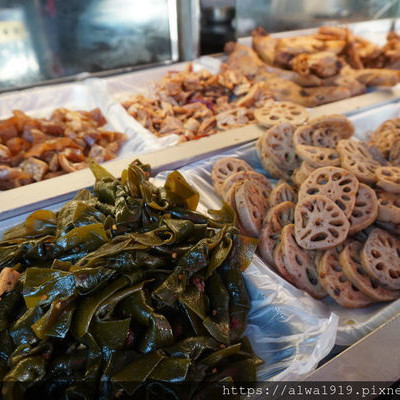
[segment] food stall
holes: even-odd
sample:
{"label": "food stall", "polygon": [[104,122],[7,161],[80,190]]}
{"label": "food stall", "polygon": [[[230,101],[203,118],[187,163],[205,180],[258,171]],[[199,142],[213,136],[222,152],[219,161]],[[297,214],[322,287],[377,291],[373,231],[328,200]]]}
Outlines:
{"label": "food stall", "polygon": [[[119,1],[63,2],[48,0],[29,5],[15,1],[0,10],[0,55],[2,62],[0,78],[0,315],[2,396],[7,399],[32,398],[40,393],[43,398],[180,398],[231,397],[242,384],[248,398],[307,396],[301,388],[311,388],[317,399],[323,389],[332,397],[369,398],[399,393],[400,255],[400,65],[399,2],[371,1],[362,11],[358,1],[299,2],[297,9],[276,1]],[[216,54],[217,44],[208,47],[215,32],[224,51]]]}

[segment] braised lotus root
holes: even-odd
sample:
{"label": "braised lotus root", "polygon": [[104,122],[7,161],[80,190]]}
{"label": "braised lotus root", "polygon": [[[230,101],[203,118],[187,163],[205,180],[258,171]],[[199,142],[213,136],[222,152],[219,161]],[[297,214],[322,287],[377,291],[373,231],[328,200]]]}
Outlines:
{"label": "braised lotus root", "polygon": [[291,178],[295,185],[300,186],[316,168],[315,168],[305,161],[302,161],[302,162],[299,168],[294,171]]}
{"label": "braised lotus root", "polygon": [[365,270],[370,277],[377,280],[386,288],[394,290],[400,290],[400,241],[390,234],[383,230],[376,227],[370,234],[361,251],[361,260]]}
{"label": "braised lotus root", "polygon": [[378,148],[382,153],[385,158],[388,159],[392,148],[394,143],[400,138],[400,125],[399,123],[400,119],[397,118],[386,121],[379,126],[371,135],[370,143]]}
{"label": "braised lotus root", "polygon": [[346,244],[339,256],[340,265],[341,265],[344,273],[351,283],[366,295],[376,301],[391,301],[400,297],[400,291],[389,290],[384,288],[375,280],[370,278],[368,274],[365,271],[361,262],[360,253],[362,247],[362,243],[355,241],[351,241],[350,243]]}
{"label": "braised lotus root", "polygon": [[269,210],[263,222],[263,226],[259,237],[258,248],[261,256],[266,263],[274,267],[274,251],[280,240],[280,235],[283,227],[288,224],[293,223],[294,217],[295,204],[288,201],[279,204]]}
{"label": "braised lotus root", "polygon": [[236,158],[228,157],[217,160],[213,166],[211,174],[212,181],[215,188],[217,192],[221,193],[222,188],[228,176],[241,171],[251,171],[252,167],[248,163],[243,160]]}
{"label": "braised lotus root", "polygon": [[385,129],[380,131],[379,130],[379,134],[373,134],[374,139],[371,139],[370,143],[376,146],[381,152],[385,159],[388,159],[391,150],[393,145],[400,136],[400,129]]}
{"label": "braised lotus root", "polygon": [[294,230],[294,224],[289,224],[283,228],[281,237],[283,258],[284,263],[289,275],[291,275],[293,283],[297,288],[302,289],[309,293],[312,296],[319,299],[326,296],[326,292],[319,283],[318,280],[316,268],[314,262],[314,256],[313,252],[305,250],[299,247],[295,239]]}
{"label": "braised lotus root", "polygon": [[[400,164],[400,131],[399,133],[399,137],[396,138],[393,142],[388,155],[388,161],[391,165],[395,166],[399,166]],[[384,165],[386,164],[381,164]]]}
{"label": "braised lotus root", "polygon": [[295,235],[297,243],[303,248],[308,250],[319,249],[325,249],[333,247],[343,242],[346,238],[348,234],[350,224],[343,211],[331,200],[327,197],[322,195],[315,195],[306,197],[298,202],[295,209]]}
{"label": "braised lotus root", "polygon": [[270,176],[276,179],[283,179],[287,180],[290,179],[290,172],[278,166],[269,158],[264,157],[259,159],[261,163],[263,168],[268,172]]}
{"label": "braised lotus root", "polygon": [[316,194],[325,195],[335,202],[344,213],[346,217],[350,216],[354,207],[356,199],[356,194],[358,189],[359,183],[355,175],[345,169],[333,167],[325,167],[314,170],[310,175],[303,183],[301,186],[298,195],[300,201],[307,196]]}
{"label": "braised lotus root", "polygon": [[237,183],[244,182],[248,180],[256,182],[262,189],[266,196],[267,200],[270,192],[271,192],[272,188],[270,181],[263,175],[255,171],[242,171],[236,173],[229,176],[228,177],[222,187],[222,193],[224,197],[232,186]]}
{"label": "braised lotus root", "polygon": [[295,281],[293,277],[288,271],[284,260],[283,253],[283,245],[281,241],[280,243],[278,243],[273,252],[274,262],[274,269],[278,272],[280,276],[290,283],[294,284],[295,286]]}
{"label": "braised lotus root", "polygon": [[308,162],[312,167],[317,168],[327,166],[340,166],[340,161],[339,156],[336,150],[336,146],[341,139],[345,139],[351,137],[354,131],[354,127],[350,121],[345,117],[341,115],[331,115],[329,116],[322,116],[309,121],[307,125],[297,128],[293,136],[293,141],[295,146],[296,152],[301,159]]}
{"label": "braised lotus root", "polygon": [[318,147],[335,149],[340,140],[350,138],[354,132],[354,127],[350,120],[342,115],[334,114],[332,115],[318,117],[312,120],[308,121],[307,125],[297,128],[294,134],[294,138],[293,138],[295,146],[301,145],[305,145]]}
{"label": "braised lotus root", "polygon": [[326,166],[340,166],[340,159],[339,155],[337,151],[333,149],[326,148],[314,146],[302,145],[298,145],[296,148],[296,152],[299,157],[304,161],[305,161],[313,167],[318,168]]}
{"label": "braised lotus root", "polygon": [[377,192],[378,202],[378,217],[377,217],[379,221],[388,222],[396,224],[400,223],[400,202],[399,195],[387,192]]}
{"label": "braised lotus root", "polygon": [[345,139],[339,142],[337,149],[340,155],[341,163],[342,167],[354,173],[354,174],[362,183],[372,184],[376,182],[376,176],[375,172],[380,165],[372,156],[366,144],[358,141]]}
{"label": "braised lotus root", "polygon": [[276,165],[280,168],[286,170],[290,173],[299,166],[299,160],[294,150],[293,142],[292,138],[293,134],[293,126],[288,123],[280,123],[267,130],[260,138],[258,144],[260,152],[260,158],[270,158],[273,162]]}
{"label": "braised lotus root", "polygon": [[367,306],[371,304],[373,300],[360,291],[346,276],[343,271],[339,258],[339,254],[342,250],[344,246],[339,246],[335,248],[326,250],[322,256],[317,267],[318,276],[321,284],[333,299],[339,304],[348,308],[359,308]]}
{"label": "braised lotus root", "polygon": [[279,184],[273,188],[269,196],[268,201],[269,205],[271,208],[281,203],[289,201],[290,202],[296,203],[297,201],[297,195],[294,190],[288,183],[284,182]]}
{"label": "braised lotus root", "polygon": [[383,166],[377,169],[376,172],[376,176],[378,180],[377,185],[387,192],[400,193],[400,167]]}
{"label": "braised lotus root", "polygon": [[263,218],[266,212],[267,204],[266,194],[262,192],[262,188],[254,182],[250,181],[246,181],[245,183],[237,188],[235,192],[235,200],[236,210],[239,216],[241,224],[248,235],[257,237],[260,230]]}
{"label": "braised lotus root", "polygon": [[308,113],[306,109],[299,105],[289,102],[274,102],[266,105],[254,111],[254,116],[258,124],[268,128],[277,124],[286,122],[295,125],[300,125],[307,121],[308,117]]}
{"label": "braised lotus root", "polygon": [[360,183],[358,189],[355,201],[355,205],[349,218],[350,224],[349,234],[351,235],[356,233],[366,228],[375,221],[378,215],[378,202],[377,197],[375,192],[372,188],[367,185]]}
{"label": "braised lotus root", "polygon": [[[241,182],[235,184],[230,188],[225,196],[224,200],[234,211],[237,215],[236,199],[235,201],[236,190],[245,182]],[[241,232],[245,232],[245,230],[241,224],[239,219],[237,219],[236,224],[239,229]]]}
{"label": "braised lotus root", "polygon": [[388,232],[394,235],[399,235],[400,237],[400,223],[396,223],[384,221],[381,221],[377,219],[375,222],[376,227],[383,229]]}

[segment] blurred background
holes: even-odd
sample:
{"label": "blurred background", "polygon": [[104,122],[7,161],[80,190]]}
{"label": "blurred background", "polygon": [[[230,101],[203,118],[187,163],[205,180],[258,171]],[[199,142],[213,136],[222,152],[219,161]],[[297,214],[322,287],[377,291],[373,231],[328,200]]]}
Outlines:
{"label": "blurred background", "polygon": [[70,79],[78,79],[92,74],[96,76],[114,74],[153,65],[191,59],[201,54],[221,53],[225,42],[241,37],[248,36],[254,27],[261,26],[270,32],[276,32],[313,27],[326,23],[335,24],[386,18],[397,18],[400,14],[400,0],[203,0],[0,0],[0,91],[26,87],[43,83],[52,83]]}

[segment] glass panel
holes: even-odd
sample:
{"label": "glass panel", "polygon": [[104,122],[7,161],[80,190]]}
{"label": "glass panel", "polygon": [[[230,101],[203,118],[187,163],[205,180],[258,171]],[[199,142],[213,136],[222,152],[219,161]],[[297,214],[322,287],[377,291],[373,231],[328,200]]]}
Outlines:
{"label": "glass panel", "polygon": [[259,26],[263,27],[269,32],[276,32],[314,27],[319,26],[327,22],[347,23],[372,19],[400,17],[400,0],[236,0],[237,30],[237,35],[241,37],[250,35],[252,30]]}
{"label": "glass panel", "polygon": [[0,0],[0,89],[26,85],[41,81],[66,77],[84,72],[94,73],[143,64],[152,64],[172,59],[171,38],[169,20],[171,0],[24,0],[14,1]]}

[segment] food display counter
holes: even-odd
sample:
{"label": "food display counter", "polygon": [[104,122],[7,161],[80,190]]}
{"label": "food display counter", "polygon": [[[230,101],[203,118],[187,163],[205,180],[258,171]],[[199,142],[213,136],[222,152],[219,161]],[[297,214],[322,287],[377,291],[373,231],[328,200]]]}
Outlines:
{"label": "food display counter", "polygon": [[[0,320],[4,342],[0,348],[0,370],[5,398],[14,399],[17,392],[35,393],[47,379],[62,379],[45,394],[54,397],[62,387],[72,396],[95,398],[143,395],[146,387],[155,398],[202,398],[237,382],[258,386],[266,382],[384,382],[387,387],[398,381],[398,332],[400,317],[400,207],[397,197],[400,192],[400,73],[396,63],[400,37],[393,30],[385,42],[386,34],[399,21],[385,20],[268,35],[259,29],[252,36],[227,46],[227,53],[105,77],[91,76],[80,81],[45,86],[0,94],[0,236],[0,296]],[[320,65],[336,69],[324,77]],[[185,381],[193,390],[184,395]],[[213,384],[203,390],[198,382]],[[93,363],[79,363],[82,356]],[[10,302],[13,312],[5,310]]]}

